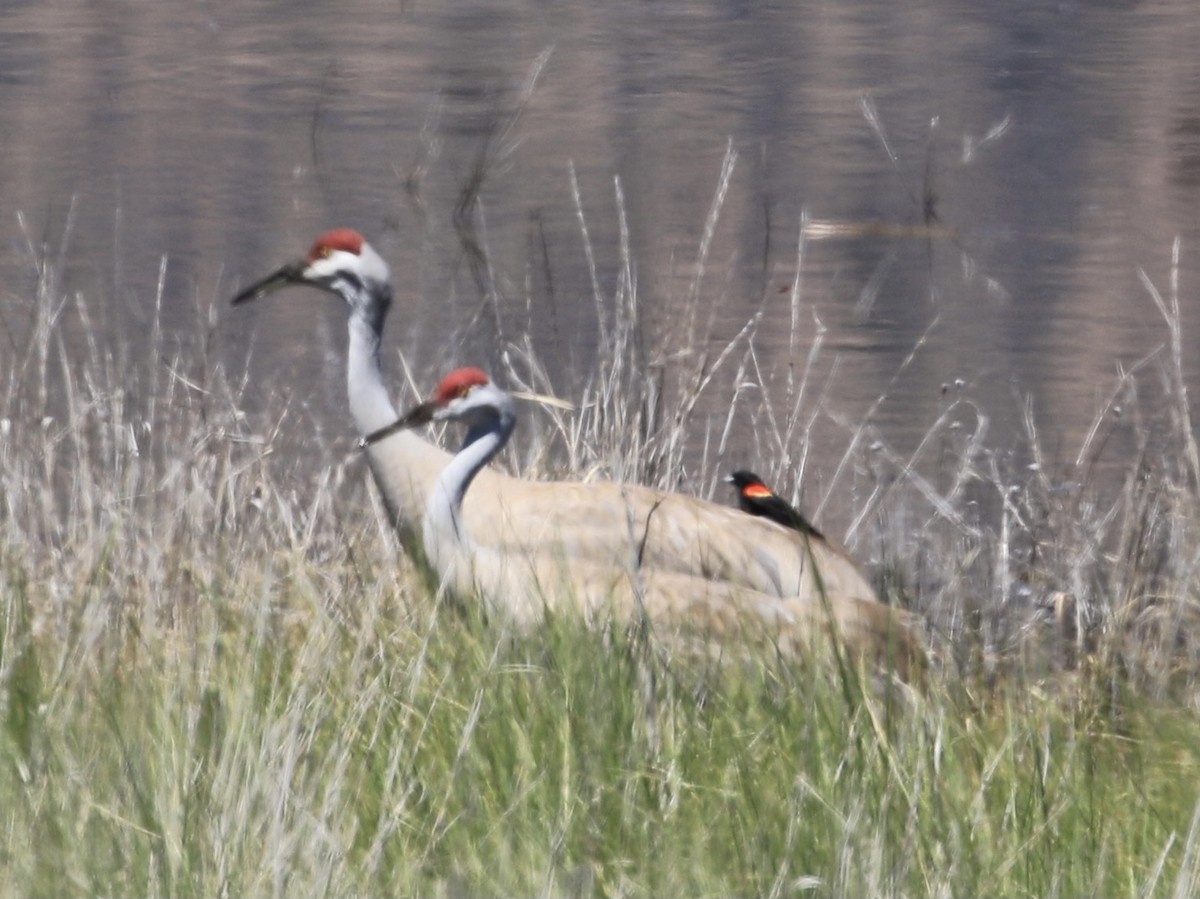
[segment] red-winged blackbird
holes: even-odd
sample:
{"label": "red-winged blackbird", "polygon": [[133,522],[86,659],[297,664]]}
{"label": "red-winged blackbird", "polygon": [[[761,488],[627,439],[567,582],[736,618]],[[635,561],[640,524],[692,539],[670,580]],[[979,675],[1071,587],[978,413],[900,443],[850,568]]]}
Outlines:
{"label": "red-winged blackbird", "polygon": [[767,518],[780,524],[815,538],[823,539],[823,535],[805,519],[802,514],[777,495],[754,473],[744,470],[738,470],[724,478],[724,482],[731,484],[738,490],[738,502],[740,509],[753,515]]}

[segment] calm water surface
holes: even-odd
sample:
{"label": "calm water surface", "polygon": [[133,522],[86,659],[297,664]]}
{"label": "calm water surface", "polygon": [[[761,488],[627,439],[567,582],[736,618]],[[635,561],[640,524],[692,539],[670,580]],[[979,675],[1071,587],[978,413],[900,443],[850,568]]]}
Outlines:
{"label": "calm water surface", "polygon": [[[684,2],[296,2],[241,6],[214,2],[100,3],[8,3],[0,12],[0,118],[5,164],[0,170],[0,321],[14,349],[26,324],[33,269],[26,241],[44,242],[66,260],[68,288],[83,293],[103,342],[136,346],[151,322],[161,260],[167,260],[163,306],[169,340],[198,341],[197,309],[219,304],[218,341],[225,365],[254,379],[246,401],[277,414],[288,395],[307,410],[292,423],[351,439],[341,377],[344,313],[332,301],[300,291],[236,312],[222,305],[239,285],[303,251],[318,232],[338,224],[360,228],[392,263],[399,294],[387,337],[427,386],[452,363],[496,364],[498,339],[529,331],[561,394],[572,397],[588,375],[596,342],[596,312],[572,186],[576,182],[604,291],[612,292],[621,273],[619,187],[647,330],[674,333],[690,307],[700,314],[692,350],[718,350],[758,312],[757,359],[773,385],[807,355],[818,319],[826,330],[818,367],[828,409],[859,422],[880,395],[872,436],[910,453],[952,396],[969,395],[990,419],[990,445],[1021,448],[1021,409],[1028,400],[1049,451],[1072,459],[1117,373],[1163,342],[1166,334],[1137,270],[1167,289],[1172,240],[1180,237],[1186,362],[1195,393],[1200,326],[1200,9],[1190,0],[1088,3]],[[850,433],[821,418],[809,464],[819,477],[833,470]],[[744,397],[725,460],[754,466],[753,398]],[[732,150],[733,169],[698,287],[698,256],[723,165]],[[707,397],[695,427],[720,429],[730,393],[723,387]],[[65,339],[82,344],[78,317],[64,314]],[[799,273],[801,306],[792,306],[790,288]],[[1117,436],[1114,465],[1130,441]]]}

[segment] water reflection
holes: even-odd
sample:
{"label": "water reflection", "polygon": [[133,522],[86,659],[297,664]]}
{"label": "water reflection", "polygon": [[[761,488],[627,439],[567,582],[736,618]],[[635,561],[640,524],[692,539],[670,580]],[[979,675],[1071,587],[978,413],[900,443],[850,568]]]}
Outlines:
{"label": "water reflection", "polygon": [[[647,328],[670,329],[691,301],[701,310],[700,347],[720,348],[761,312],[754,345],[769,384],[783,384],[824,327],[818,373],[827,383],[827,406],[853,422],[874,407],[873,426],[902,453],[913,450],[947,402],[943,387],[959,381],[992,420],[991,440],[1017,446],[1025,397],[1049,442],[1071,459],[1118,371],[1164,340],[1164,330],[1136,272],[1142,266],[1165,290],[1172,238],[1183,236],[1184,321],[1197,322],[1200,65],[1194,52],[1200,19],[1191,3],[982,5],[958,2],[752,5],[732,2],[555,4],[533,2],[292,4],[243,8],[211,3],[131,5],[110,1],[80,5],[8,4],[1,12],[0,125],[9,137],[0,188],[9,212],[0,228],[5,289],[0,315],[14,345],[20,343],[31,273],[26,238],[63,248],[69,289],[85,292],[105,339],[137,346],[150,319],[164,255],[164,321],[181,343],[197,338],[197,308],[225,299],[236,285],[295,253],[326,226],[347,224],[365,231],[394,265],[400,301],[389,334],[428,381],[451,361],[495,362],[496,336],[529,331],[565,395],[579,388],[595,350],[596,314],[580,216],[585,220],[600,291],[611,293],[621,274],[620,224],[625,219]],[[329,431],[350,430],[340,388],[342,310],[309,295],[262,307],[221,333],[228,365],[251,367],[265,405],[299,385]],[[827,422],[809,463],[817,474],[831,470],[850,437]],[[697,287],[705,226],[729,149],[737,156]],[[731,459],[761,451],[749,409],[726,445]],[[715,391],[703,412],[720,424],[731,396]],[[800,236],[804,219],[850,230]],[[921,234],[931,205],[940,227]]]}

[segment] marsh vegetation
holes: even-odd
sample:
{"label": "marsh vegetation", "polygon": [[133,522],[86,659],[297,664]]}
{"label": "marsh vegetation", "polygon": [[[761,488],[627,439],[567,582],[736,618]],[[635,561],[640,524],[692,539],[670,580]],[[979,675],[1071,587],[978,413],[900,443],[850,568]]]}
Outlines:
{"label": "marsh vegetation", "polygon": [[[736,663],[685,655],[625,629],[589,630],[565,615],[518,634],[472,610],[445,609],[397,543],[350,441],[307,460],[278,453],[276,437],[298,406],[266,401],[213,353],[218,306],[197,304],[197,339],[178,345],[153,326],[145,337],[154,365],[126,366],[125,348],[86,338],[90,296],[59,291],[54,250],[30,246],[29,338],[13,344],[0,380],[0,801],[8,819],[0,854],[0,891],[7,895],[1115,895],[1191,895],[1200,873],[1200,678],[1196,623],[1200,467],[1183,379],[1178,283],[1146,284],[1148,315],[1160,314],[1164,347],[1114,379],[1082,446],[1047,448],[1027,416],[1028,466],[991,447],[987,411],[953,383],[917,451],[902,455],[824,402],[822,341],[770,386],[755,357],[755,319],[717,352],[695,352],[695,330],[651,328],[639,314],[631,250],[614,289],[595,288],[601,338],[596,364],[574,412],[530,413],[503,463],[530,476],[617,477],[710,495],[720,474],[709,461],[729,426],[697,421],[697,400],[720,384],[752,420],[761,472],[796,497],[813,428],[832,429],[846,449],[822,496],[803,495],[824,530],[836,524],[890,600],[921,615],[936,667],[924,690],[902,704],[876,695],[835,667],[762,656]],[[532,345],[517,334],[496,349],[506,382],[553,393]],[[1138,443],[1116,479],[1092,477],[1112,429],[1134,420]],[[67,348],[60,318],[69,312],[86,339]],[[794,328],[819,328],[812,316],[795,315]],[[426,390],[436,373],[413,376]]]}

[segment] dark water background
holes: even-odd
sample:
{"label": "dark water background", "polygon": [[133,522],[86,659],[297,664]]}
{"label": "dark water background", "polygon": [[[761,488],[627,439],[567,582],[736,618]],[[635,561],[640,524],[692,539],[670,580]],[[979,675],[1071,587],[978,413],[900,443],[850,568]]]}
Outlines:
{"label": "dark water background", "polygon": [[[702,322],[692,349],[717,351],[761,310],[755,348],[769,381],[805,358],[817,318],[826,330],[818,369],[831,411],[854,423],[887,391],[872,420],[872,433],[904,455],[919,443],[951,396],[969,395],[990,419],[989,444],[1022,452],[1021,415],[1026,401],[1054,459],[1072,460],[1116,374],[1166,340],[1166,329],[1137,275],[1141,267],[1165,292],[1173,240],[1180,237],[1185,366],[1195,393],[1200,329],[1200,7],[1191,0],[1152,2],[681,2],[420,2],[101,2],[7,3],[0,10],[0,301],[1,353],[19,350],[26,335],[34,270],[30,241],[66,261],[66,288],[85,297],[102,345],[125,346],[140,365],[164,257],[163,323],[168,342],[198,342],[197,310],[216,306],[218,354],[231,371],[250,371],[247,408],[268,420],[289,398],[305,409],[286,426],[321,429],[344,452],[352,432],[343,394],[344,314],[333,302],[301,291],[236,312],[223,304],[238,286],[304,251],[317,233],[340,224],[363,230],[394,267],[398,301],[388,329],[389,366],[402,348],[426,386],[452,364],[496,364],[497,336],[529,332],[561,395],[573,396],[592,367],[597,320],[573,187],[577,183],[603,291],[612,292],[621,273],[619,184],[646,329],[666,333],[693,308]],[[837,464],[850,433],[823,418],[808,465],[821,478]],[[736,157],[698,290],[693,290],[706,221],[729,152]],[[721,464],[756,464],[747,399]],[[728,391],[706,396],[694,427],[720,429]],[[67,309],[61,322],[66,346],[83,346],[82,319]],[[1119,469],[1132,440],[1117,433],[1105,462]],[[801,305],[790,303],[799,260]]]}

